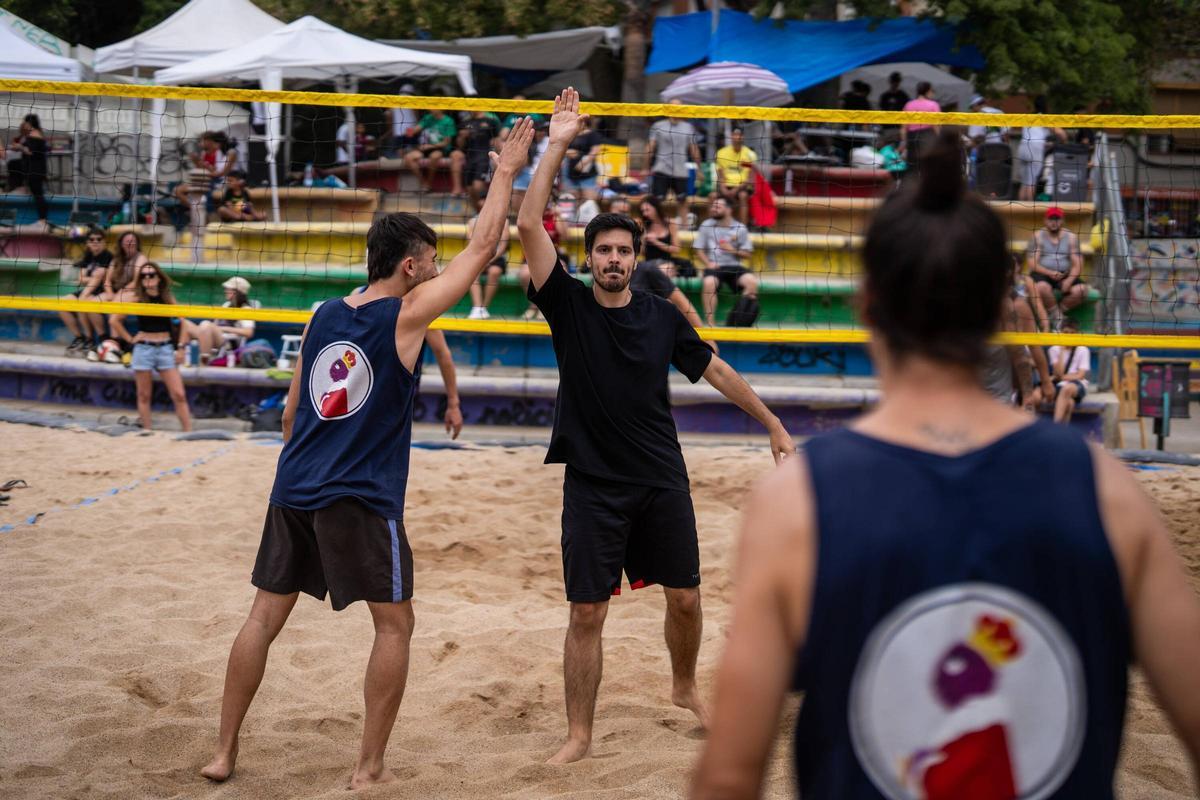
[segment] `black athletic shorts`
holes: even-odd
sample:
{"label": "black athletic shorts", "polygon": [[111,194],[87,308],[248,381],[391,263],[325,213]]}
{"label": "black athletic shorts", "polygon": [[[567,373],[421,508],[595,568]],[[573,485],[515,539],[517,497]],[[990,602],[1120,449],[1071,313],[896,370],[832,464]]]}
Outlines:
{"label": "black athletic shorts", "polygon": [[660,198],[666,198],[668,189],[674,193],[677,198],[684,198],[688,196],[687,186],[688,182],[687,177],[673,177],[665,174],[653,173],[651,183],[651,190],[652,194]]}
{"label": "black athletic shorts", "polygon": [[737,266],[723,266],[714,269],[710,268],[703,271],[706,277],[711,276],[716,277],[720,284],[724,285],[732,292],[736,294],[741,293],[742,290],[738,283],[741,276],[750,272],[748,268]]}
{"label": "black athletic shorts", "polygon": [[465,162],[463,178],[464,184],[469,184],[477,180],[486,182],[488,180],[491,167],[489,158],[486,152],[481,155],[472,154],[468,156]]}
{"label": "black athletic shorts", "polygon": [[508,260],[506,255],[501,255],[493,258],[489,263],[480,277],[480,281],[486,281],[487,272],[493,267],[499,267],[502,272],[507,272]]}
{"label": "black athletic shorts", "polygon": [[564,481],[564,499],[562,519],[562,555],[567,599],[571,602],[601,602],[620,592],[621,572],[625,573],[633,590],[655,583],[671,588],[690,588],[700,585],[698,542],[693,506],[689,492],[608,480],[581,473],[568,465]]}
{"label": "black athletic shorts", "polygon": [[1061,280],[1057,281],[1052,278],[1051,277],[1039,272],[1035,272],[1032,276],[1034,283],[1040,282],[1047,283],[1055,290],[1061,291]]}
{"label": "black athletic shorts", "polygon": [[251,581],[255,587],[274,593],[285,594],[301,591],[323,601],[328,592],[334,610],[341,610],[355,601],[398,602],[410,599],[413,593],[413,561],[402,520],[390,520],[379,516],[355,499],[343,498],[322,509],[303,511],[270,504]]}

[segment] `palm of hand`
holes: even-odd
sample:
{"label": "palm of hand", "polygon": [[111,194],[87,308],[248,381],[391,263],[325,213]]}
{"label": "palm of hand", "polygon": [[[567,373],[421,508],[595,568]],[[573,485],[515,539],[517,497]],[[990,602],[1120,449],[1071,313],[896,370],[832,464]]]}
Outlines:
{"label": "palm of hand", "polygon": [[568,143],[574,139],[579,130],[581,117],[578,111],[566,110],[558,110],[551,116],[549,135],[552,142]]}

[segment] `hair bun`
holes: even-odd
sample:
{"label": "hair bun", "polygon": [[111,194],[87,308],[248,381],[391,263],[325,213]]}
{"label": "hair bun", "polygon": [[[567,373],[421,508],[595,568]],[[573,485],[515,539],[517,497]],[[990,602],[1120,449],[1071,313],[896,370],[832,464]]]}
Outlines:
{"label": "hair bun", "polygon": [[960,201],[966,190],[963,172],[963,154],[960,137],[956,129],[944,128],[932,142],[921,153],[919,165],[920,174],[916,194],[916,206],[929,211],[941,211],[952,207]]}

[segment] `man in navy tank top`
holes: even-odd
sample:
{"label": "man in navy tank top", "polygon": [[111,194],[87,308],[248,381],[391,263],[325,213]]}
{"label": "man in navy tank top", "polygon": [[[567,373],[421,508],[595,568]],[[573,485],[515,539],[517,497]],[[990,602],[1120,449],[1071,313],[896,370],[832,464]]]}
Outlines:
{"label": "man in navy tank top", "polygon": [[368,603],[376,634],[364,681],[365,717],[361,751],[349,784],[352,789],[396,779],[383,765],[383,756],[405,687],[412,628],[413,569],[403,522],[417,362],[429,324],[463,297],[491,258],[506,221],[513,179],[525,163],[534,130],[526,117],[512,131],[499,156],[491,154],[496,169],[488,197],[467,247],[438,274],[435,232],[413,214],[391,213],[374,221],[367,236],[367,290],[323,303],[315,312],[305,330],[283,417],[284,440],[252,580],[258,591],[248,618],[233,644],[226,675],[217,753],[201,774],[219,782],[232,775],[238,750],[238,731],[264,673],[269,646],[280,631],[301,591],[323,600],[328,593],[335,611],[361,599]]}
{"label": "man in navy tank top", "polygon": [[585,228],[585,250],[593,278],[591,289],[567,273],[540,219],[564,154],[587,118],[579,113],[578,93],[569,88],[556,100],[547,147],[519,211],[518,227],[531,274],[530,297],[548,320],[559,369],[559,384],[553,432],[546,463],[566,463],[563,495],[562,536],[563,568],[570,614],[564,654],[568,739],[549,763],[568,763],[588,756],[602,665],[601,636],[610,596],[619,593],[623,571],[633,589],[656,583],[664,587],[667,605],[665,633],[672,664],[672,701],[707,723],[707,714],[696,685],[695,670],[702,630],[698,541],[686,470],[670,406],[667,375],[672,364],[693,383],[702,377],[767,428],[776,461],[795,450],[788,433],[743,379],[703,342],[685,316],[669,300],[629,288],[643,231],[625,215],[600,214]]}
{"label": "man in navy tank top", "polygon": [[1006,227],[982,199],[964,192],[958,134],[946,130],[923,157],[920,180],[886,200],[872,222],[865,241],[862,306],[882,392],[881,403],[849,428],[811,439],[803,453],[760,482],[744,512],[733,619],[719,675],[711,732],[689,794],[693,800],[756,798],[760,792],[786,692],[805,692],[794,738],[796,790],[806,800],[1012,800],[1112,800],[1132,660],[1141,666],[1196,767],[1200,754],[1200,606],[1155,506],[1122,464],[1071,431],[1035,419],[986,395],[976,375],[989,339],[997,329],[1009,275]]}

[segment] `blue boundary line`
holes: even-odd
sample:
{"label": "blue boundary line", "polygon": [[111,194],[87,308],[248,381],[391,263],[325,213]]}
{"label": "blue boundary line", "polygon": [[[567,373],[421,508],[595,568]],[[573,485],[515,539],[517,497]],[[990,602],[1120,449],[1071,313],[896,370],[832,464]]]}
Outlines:
{"label": "blue boundary line", "polygon": [[114,487],[93,496],[86,497],[74,504],[63,507],[55,507],[45,511],[36,513],[17,522],[0,526],[0,533],[8,533],[24,527],[34,526],[43,518],[49,515],[71,511],[92,506],[106,498],[131,491],[143,485],[156,483],[166,477],[181,474],[188,469],[200,466],[231,451],[234,446],[228,445],[198,458],[185,465],[163,470],[155,474],[123,486]]}

